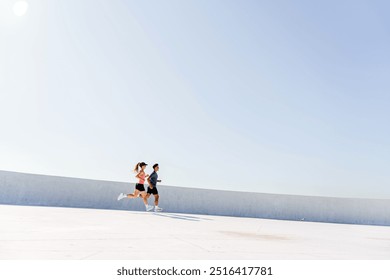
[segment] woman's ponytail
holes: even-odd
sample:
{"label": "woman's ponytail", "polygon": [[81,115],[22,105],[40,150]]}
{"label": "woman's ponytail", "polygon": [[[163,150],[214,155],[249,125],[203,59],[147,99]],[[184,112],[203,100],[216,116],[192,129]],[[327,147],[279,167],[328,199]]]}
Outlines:
{"label": "woman's ponytail", "polygon": [[137,163],[134,169],[134,172],[137,173],[138,173],[138,169],[139,169],[140,162],[138,163]]}

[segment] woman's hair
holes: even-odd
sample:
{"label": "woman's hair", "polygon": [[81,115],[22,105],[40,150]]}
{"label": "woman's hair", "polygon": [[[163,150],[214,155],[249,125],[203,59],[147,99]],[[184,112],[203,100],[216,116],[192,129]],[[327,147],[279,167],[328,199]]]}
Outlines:
{"label": "woman's hair", "polygon": [[139,170],[142,166],[146,166],[147,164],[143,162],[138,162],[140,163],[137,163],[134,169],[134,172],[137,173],[139,172]]}
{"label": "woman's hair", "polygon": [[139,163],[137,163],[134,169],[134,172],[137,173],[138,173],[140,165],[140,161]]}

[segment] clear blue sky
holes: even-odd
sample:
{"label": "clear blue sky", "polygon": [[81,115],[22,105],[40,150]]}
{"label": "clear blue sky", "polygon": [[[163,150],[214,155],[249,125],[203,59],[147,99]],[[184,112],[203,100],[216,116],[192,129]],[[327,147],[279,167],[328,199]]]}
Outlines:
{"label": "clear blue sky", "polygon": [[274,193],[354,197],[390,198],[390,78],[390,1],[229,1],[225,0],[169,1],[79,1],[71,0],[29,1],[28,13],[19,17],[12,13],[13,0],[0,0],[0,169],[5,170],[76,177],[136,182],[131,170],[138,161],[161,164],[160,177],[166,185]]}

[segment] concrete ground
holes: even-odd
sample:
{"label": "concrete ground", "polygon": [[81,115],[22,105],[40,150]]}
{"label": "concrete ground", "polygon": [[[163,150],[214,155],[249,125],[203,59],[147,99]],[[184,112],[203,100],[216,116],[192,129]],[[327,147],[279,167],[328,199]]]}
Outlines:
{"label": "concrete ground", "polygon": [[111,210],[18,206],[0,205],[0,259],[58,259],[62,260],[73,259],[152,259],[156,260],[169,259],[337,259],[390,259],[390,227],[337,224],[273,220],[185,214],[136,212]]}

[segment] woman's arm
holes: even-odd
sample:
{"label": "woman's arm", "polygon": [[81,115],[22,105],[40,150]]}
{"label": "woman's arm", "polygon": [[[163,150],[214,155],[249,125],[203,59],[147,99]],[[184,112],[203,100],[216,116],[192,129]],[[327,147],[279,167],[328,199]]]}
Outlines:
{"label": "woman's arm", "polygon": [[142,179],[140,176],[143,172],[144,171],[140,171],[135,177],[139,179]]}

